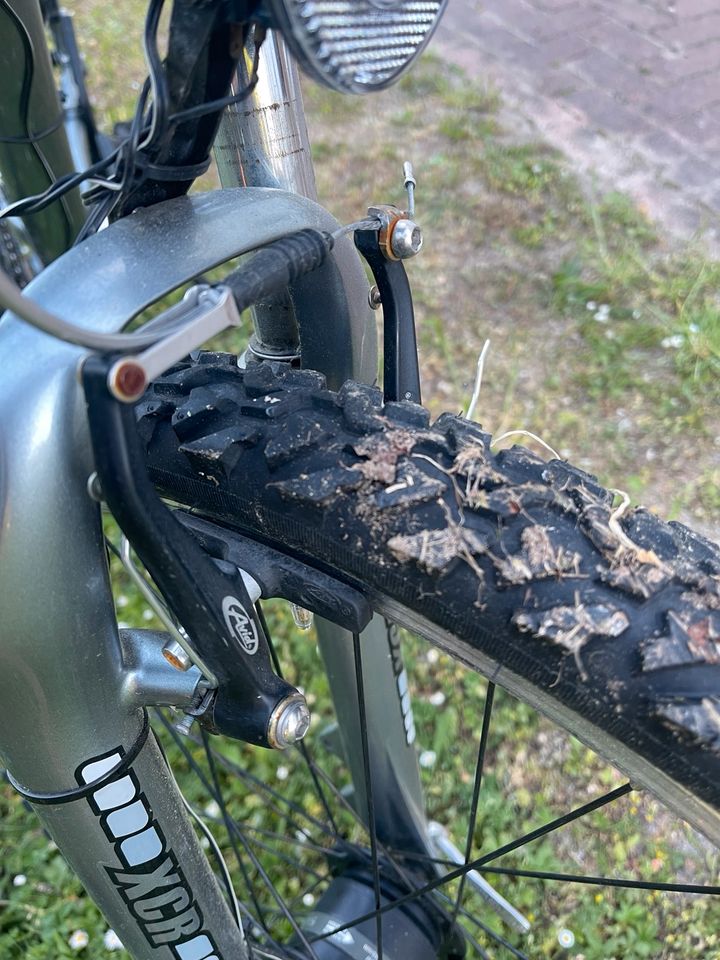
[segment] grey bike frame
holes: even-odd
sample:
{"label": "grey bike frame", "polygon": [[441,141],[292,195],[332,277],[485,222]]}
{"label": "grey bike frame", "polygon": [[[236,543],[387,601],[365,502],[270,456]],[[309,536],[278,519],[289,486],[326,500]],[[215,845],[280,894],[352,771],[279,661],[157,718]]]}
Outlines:
{"label": "grey bike frame", "polygon": [[[93,463],[77,370],[83,351],[58,342],[6,314],[0,321],[0,354],[5,360],[0,389],[0,757],[15,781],[28,791],[55,794],[101,779],[133,746],[143,729],[143,711],[152,704],[189,704],[199,675],[174,672],[161,657],[162,635],[140,631],[117,631],[99,509],[86,490]],[[45,826],[135,960],[238,960],[246,956],[244,944],[185,812],[180,794],[151,735],[132,763],[81,799],[35,806]],[[305,226],[334,230],[336,221],[312,200],[287,190],[250,186],[170,201],[122,220],[56,259],[27,289],[30,297],[88,329],[114,333],[155,300],[216,265]],[[363,637],[372,766],[380,840],[406,846],[424,832],[424,817],[412,739],[414,735],[397,643],[382,621],[375,621]],[[320,274],[293,290],[293,308],[304,364],[324,372],[334,386],[351,376],[373,382],[377,367],[375,323],[367,304],[368,282],[350,239],[344,239]],[[353,775],[358,811],[365,811],[355,677],[349,636],[323,623],[318,631],[338,712],[341,739]],[[255,96],[292,104],[293,123],[303,125],[296,74],[282,70],[283,88],[259,90]],[[308,152],[296,159],[310,174]],[[273,160],[270,143],[259,150]],[[240,111],[226,122],[243,123]]]}

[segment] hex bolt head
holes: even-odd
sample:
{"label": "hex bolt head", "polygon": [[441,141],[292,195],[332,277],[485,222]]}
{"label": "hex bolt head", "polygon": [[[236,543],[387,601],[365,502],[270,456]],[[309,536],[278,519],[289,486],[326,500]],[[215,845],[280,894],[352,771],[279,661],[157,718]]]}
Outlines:
{"label": "hex bolt head", "polygon": [[370,290],[368,296],[368,302],[370,307],[374,310],[378,310],[382,304],[382,300],[377,285],[373,285]]}
{"label": "hex bolt head", "polygon": [[397,221],[393,230],[390,244],[393,255],[401,260],[412,258],[420,252],[423,242],[422,230],[416,222],[403,218]]}
{"label": "hex bolt head", "polygon": [[88,477],[86,489],[90,498],[99,503],[103,503],[104,499],[99,477],[96,471],[93,471]]}
{"label": "hex bolt head", "polygon": [[304,698],[294,697],[290,700],[286,700],[276,708],[277,714],[271,721],[271,727],[275,729],[272,738],[272,745],[279,749],[283,749],[302,740],[308,732],[311,720],[311,715]]}

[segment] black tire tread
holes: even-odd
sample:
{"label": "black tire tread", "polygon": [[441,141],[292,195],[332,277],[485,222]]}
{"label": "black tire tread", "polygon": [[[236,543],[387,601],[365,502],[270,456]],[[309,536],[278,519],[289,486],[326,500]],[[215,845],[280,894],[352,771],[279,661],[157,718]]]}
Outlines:
{"label": "black tire tread", "polygon": [[563,461],[545,461],[521,446],[492,453],[489,436],[477,424],[446,414],[431,424],[427,411],[412,403],[384,403],[379,389],[347,382],[337,394],[327,390],[322,375],[273,364],[253,365],[243,372],[230,355],[205,353],[174,368],[152,387],[138,406],[139,431],[147,447],[149,472],[160,491],[178,502],[287,549],[373,593],[390,596],[549,693],[584,718],[630,747],[710,804],[720,808],[720,705],[712,693],[720,684],[720,548],[678,523],[665,523],[641,507],[616,518],[624,535],[622,542],[612,521],[614,497],[595,478]]}

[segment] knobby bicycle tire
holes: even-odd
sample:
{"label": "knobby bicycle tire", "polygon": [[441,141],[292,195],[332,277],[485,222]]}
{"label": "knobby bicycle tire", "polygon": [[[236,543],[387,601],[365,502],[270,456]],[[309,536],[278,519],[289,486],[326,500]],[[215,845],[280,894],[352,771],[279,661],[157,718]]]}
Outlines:
{"label": "knobby bicycle tire", "polygon": [[590,475],[559,459],[547,462],[521,446],[493,453],[487,432],[458,416],[443,414],[433,424],[424,408],[410,403],[384,403],[379,389],[347,382],[337,394],[326,389],[322,375],[268,363],[240,369],[231,355],[205,353],[172,369],[150,388],[136,410],[151,477],[163,496],[285,550],[363,590],[379,612],[420,633],[558,721],[715,840],[720,840],[720,573],[720,548],[678,523],[665,523],[643,508],[618,513],[613,496]]}

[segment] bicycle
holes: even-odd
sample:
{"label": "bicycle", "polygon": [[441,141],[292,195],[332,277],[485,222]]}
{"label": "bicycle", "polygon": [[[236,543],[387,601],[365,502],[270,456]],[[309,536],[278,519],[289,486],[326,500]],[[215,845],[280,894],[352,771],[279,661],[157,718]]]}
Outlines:
{"label": "bicycle", "polygon": [[[520,449],[493,455],[486,433],[460,418],[446,417],[431,427],[421,407],[400,397],[416,392],[409,330],[385,346],[385,398],[375,388],[344,384],[348,374],[376,378],[365,281],[347,238],[337,238],[329,261],[327,235],[339,226],[302,198],[248,190],[152,206],[79,244],[35,281],[29,295],[50,310],[61,300],[78,327],[116,329],[165,292],[242,252],[230,225],[255,217],[251,249],[271,244],[294,228],[321,228],[294,241],[321,272],[295,277],[294,306],[301,321],[303,370],[275,366],[272,357],[289,358],[288,342],[266,320],[288,309],[282,301],[261,315],[252,353],[271,361],[242,370],[225,356],[207,355],[160,374],[137,408],[142,449],[117,394],[138,393],[137,364],[89,359],[83,369],[95,455],[77,445],[73,459],[57,449],[84,418],[75,381],[76,352],[6,319],[5,344],[19,356],[39,355],[48,379],[33,398],[25,378],[38,382],[38,369],[12,371],[5,398],[13,525],[3,534],[3,610],[8,620],[26,623],[15,643],[34,647],[22,662],[57,673],[57,657],[37,640],[49,607],[29,604],[23,584],[38,583],[38,557],[51,572],[64,566],[63,588],[78,598],[94,583],[86,614],[104,656],[90,664],[87,638],[73,639],[74,608],[52,602],[52,618],[83,668],[61,691],[45,682],[58,703],[42,729],[54,751],[40,761],[25,750],[26,689],[6,690],[6,705],[21,746],[5,745],[12,782],[38,807],[50,829],[133,952],[150,956],[238,955],[244,933],[257,955],[347,955],[360,922],[345,901],[365,900],[363,946],[386,956],[413,937],[412,956],[461,953],[460,903],[439,904],[429,896],[441,884],[433,869],[452,858],[429,841],[413,770],[413,734],[396,637],[357,641],[371,609],[414,628],[490,677],[486,717],[497,681],[549,712],[713,835],[714,751],[700,743],[678,745],[678,732],[713,716],[703,699],[714,691],[713,661],[676,668],[672,658],[704,656],[716,629],[718,557],[709,543],[640,512],[629,515],[588,476],[558,461],[547,463]],[[336,632],[324,641],[341,717],[357,797],[345,814],[368,821],[369,841],[357,844],[335,836],[320,856],[344,863],[327,896],[301,924],[285,916],[297,939],[282,949],[243,914],[234,923],[191,830],[140,708],[167,703],[205,716],[205,723],[264,744],[300,741],[307,718],[301,697],[284,683],[251,601],[276,592],[341,623],[350,636],[341,648]],[[192,641],[157,604],[175,641],[126,630],[118,648],[102,559],[103,541],[87,482],[91,495],[109,503]],[[218,709],[213,690],[235,684],[243,656],[263,665],[271,701],[259,721]],[[235,642],[234,667],[227,672],[191,608],[197,596],[211,597],[220,576],[235,579],[218,633]],[[354,232],[379,272],[378,285],[393,336],[409,315],[399,307],[392,327],[394,287],[375,251],[378,229],[366,220]],[[210,290],[197,290],[154,329],[174,333],[179,312],[185,322],[234,308]],[[335,301],[336,343],[312,320],[321,283]],[[58,486],[72,493],[72,511],[24,500],[25,492]],[[671,625],[673,646],[651,638],[651,616],[637,617],[640,597]],[[172,263],[147,259],[146,253],[184,235],[186,244]],[[146,467],[163,496],[193,509],[171,519],[144,479]],[[461,881],[472,867],[485,868],[498,851],[473,859],[470,847],[450,875]],[[84,271],[93,262],[93,290],[68,287],[73,271]],[[343,803],[310,760],[319,795]],[[273,249],[285,266],[297,253],[283,241]],[[228,282],[243,292],[249,273],[242,265]],[[44,445],[27,446],[28,421],[45,440]],[[529,585],[554,606],[531,607]],[[363,676],[381,677],[384,689],[364,690]],[[223,811],[222,817],[243,848],[248,841]],[[132,264],[134,285],[116,275],[121,264]],[[324,370],[341,393],[332,395],[315,369]],[[61,417],[65,425],[48,432],[48,410]],[[496,638],[477,628],[482,617],[499,629]],[[33,471],[32,486],[17,479],[22,464]],[[167,562],[185,589],[167,581]],[[94,703],[86,697],[92,685],[103,691]],[[486,610],[483,588],[497,588]],[[166,669],[168,658],[188,671]],[[243,682],[257,688],[252,669]],[[387,349],[396,341],[401,361]],[[668,729],[651,714],[663,712]]]}

